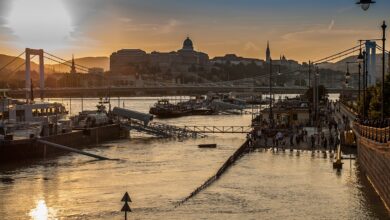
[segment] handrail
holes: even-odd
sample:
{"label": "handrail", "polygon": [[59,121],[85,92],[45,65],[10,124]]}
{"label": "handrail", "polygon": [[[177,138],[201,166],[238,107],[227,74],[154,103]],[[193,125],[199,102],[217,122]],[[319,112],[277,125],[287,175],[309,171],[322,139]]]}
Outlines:
{"label": "handrail", "polygon": [[390,142],[390,126],[389,126],[382,128],[371,127],[369,126],[359,124],[358,122],[354,122],[354,126],[360,135],[371,140],[381,143],[386,143]]}

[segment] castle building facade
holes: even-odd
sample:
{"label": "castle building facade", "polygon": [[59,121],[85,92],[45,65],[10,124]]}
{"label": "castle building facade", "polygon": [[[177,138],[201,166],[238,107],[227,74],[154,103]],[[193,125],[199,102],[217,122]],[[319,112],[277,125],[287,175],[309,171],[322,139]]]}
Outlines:
{"label": "castle building facade", "polygon": [[138,49],[123,49],[113,53],[110,57],[110,69],[111,73],[129,75],[134,74],[138,71],[141,66],[151,66],[156,67],[161,70],[166,70],[175,71],[183,73],[187,72],[190,67],[201,67],[206,68],[209,64],[209,56],[205,53],[199,52],[194,50],[193,42],[188,36],[183,43],[183,48],[177,51],[167,52],[158,52],[146,53],[145,51]]}

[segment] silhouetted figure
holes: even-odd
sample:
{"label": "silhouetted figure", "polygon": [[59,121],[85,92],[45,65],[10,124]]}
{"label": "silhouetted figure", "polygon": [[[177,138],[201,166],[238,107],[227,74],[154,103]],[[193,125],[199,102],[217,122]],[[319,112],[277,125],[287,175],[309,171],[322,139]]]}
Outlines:
{"label": "silhouetted figure", "polygon": [[311,148],[314,149],[315,145],[315,139],[314,135],[311,135],[310,140],[311,138]]}

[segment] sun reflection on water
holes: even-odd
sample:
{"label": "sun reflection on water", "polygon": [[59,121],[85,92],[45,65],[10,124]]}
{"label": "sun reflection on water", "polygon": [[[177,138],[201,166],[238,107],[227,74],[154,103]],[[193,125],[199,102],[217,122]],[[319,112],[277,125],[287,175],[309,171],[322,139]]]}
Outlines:
{"label": "sun reflection on water", "polygon": [[45,201],[41,199],[37,201],[37,206],[33,209],[31,210],[29,214],[32,219],[35,220],[44,220],[53,219],[57,219],[55,216],[55,212],[52,208],[48,208]]}

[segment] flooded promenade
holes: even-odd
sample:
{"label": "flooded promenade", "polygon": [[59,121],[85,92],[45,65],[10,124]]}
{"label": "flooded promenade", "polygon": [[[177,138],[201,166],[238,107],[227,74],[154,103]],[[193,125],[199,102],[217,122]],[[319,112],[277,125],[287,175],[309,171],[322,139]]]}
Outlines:
{"label": "flooded promenade", "polygon": [[[321,152],[313,155],[308,150],[299,154],[280,151],[274,152],[261,149],[245,155],[216,182],[181,206],[175,208],[175,204],[186,196],[216,172],[225,161],[245,140],[245,134],[216,134],[202,139],[172,140],[147,137],[139,134],[132,134],[132,139],[107,143],[85,151],[120,160],[106,161],[97,161],[70,153],[59,157],[40,160],[27,164],[14,164],[0,167],[0,195],[0,219],[123,219],[123,214],[119,211],[122,205],[120,199],[125,191],[129,192],[133,201],[130,219],[258,219],[389,219],[388,213],[360,170],[355,160],[346,161],[340,173],[332,169],[332,162],[328,155],[325,159]],[[250,125],[251,115],[219,115],[217,116],[191,116],[174,119],[159,120],[167,124],[182,125]],[[146,112],[156,100],[125,99],[124,103],[126,108]],[[198,143],[218,143],[217,149],[198,149]],[[80,109],[80,100],[72,100],[72,113],[77,113]],[[84,109],[93,108],[97,100],[84,100]],[[118,103],[123,106],[123,100]]]}

